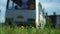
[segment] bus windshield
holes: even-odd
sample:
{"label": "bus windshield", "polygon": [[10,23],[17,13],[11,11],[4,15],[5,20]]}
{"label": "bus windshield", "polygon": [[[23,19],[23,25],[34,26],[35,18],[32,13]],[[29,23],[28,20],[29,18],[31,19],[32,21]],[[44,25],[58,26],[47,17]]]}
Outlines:
{"label": "bus windshield", "polygon": [[10,1],[8,7],[9,5],[11,9],[13,7],[15,9],[30,9],[34,10],[35,8],[35,0],[12,0],[13,2]]}

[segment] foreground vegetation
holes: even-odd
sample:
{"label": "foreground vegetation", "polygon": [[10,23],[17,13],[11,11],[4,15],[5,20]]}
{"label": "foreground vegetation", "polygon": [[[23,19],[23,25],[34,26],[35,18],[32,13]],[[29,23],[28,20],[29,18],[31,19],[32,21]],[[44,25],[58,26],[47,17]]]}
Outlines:
{"label": "foreground vegetation", "polygon": [[[43,29],[36,29],[36,28],[32,26],[28,27],[30,26],[23,27],[25,26],[18,26],[20,27],[14,26],[16,25],[13,19],[11,20],[12,19],[7,19],[6,21],[6,25],[9,24],[11,25],[12,26],[14,27],[6,26],[0,26],[0,34],[60,34],[60,29],[52,28],[51,29],[52,24],[51,19],[47,18],[47,24],[45,28]],[[11,22],[10,21],[14,24],[13,25],[9,23]],[[0,25],[1,25],[1,24],[0,23]],[[58,27],[57,26],[57,28],[58,28]]]}
{"label": "foreground vegetation", "polygon": [[35,28],[31,26],[29,27],[23,27],[25,26],[17,27],[18,26],[13,27],[7,26],[2,26],[4,27],[0,27],[0,34],[60,34],[60,30],[58,29],[50,28],[38,29]]}

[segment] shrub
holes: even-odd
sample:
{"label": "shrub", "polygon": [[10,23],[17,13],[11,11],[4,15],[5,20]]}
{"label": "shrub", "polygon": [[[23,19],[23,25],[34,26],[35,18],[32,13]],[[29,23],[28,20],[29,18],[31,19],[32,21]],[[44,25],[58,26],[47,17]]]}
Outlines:
{"label": "shrub", "polygon": [[49,28],[51,28],[52,24],[52,22],[50,18],[48,17],[46,17],[46,26]]}

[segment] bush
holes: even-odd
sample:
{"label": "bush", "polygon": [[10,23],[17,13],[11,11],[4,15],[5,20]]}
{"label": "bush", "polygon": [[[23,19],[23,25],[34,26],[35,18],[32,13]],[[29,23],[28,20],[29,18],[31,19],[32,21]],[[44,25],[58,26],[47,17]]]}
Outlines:
{"label": "bush", "polygon": [[49,28],[51,28],[52,24],[52,22],[50,18],[48,16],[46,19],[46,26]]}

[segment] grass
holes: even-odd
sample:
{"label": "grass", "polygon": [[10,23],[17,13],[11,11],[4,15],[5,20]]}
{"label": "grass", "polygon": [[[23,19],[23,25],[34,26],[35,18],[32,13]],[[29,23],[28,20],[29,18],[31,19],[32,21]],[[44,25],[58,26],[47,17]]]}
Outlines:
{"label": "grass", "polygon": [[37,29],[33,27],[23,27],[25,26],[18,27],[16,26],[13,28],[14,27],[10,28],[10,26],[5,26],[1,27],[0,25],[0,34],[60,34],[60,30],[59,29],[49,28],[41,29]]}

